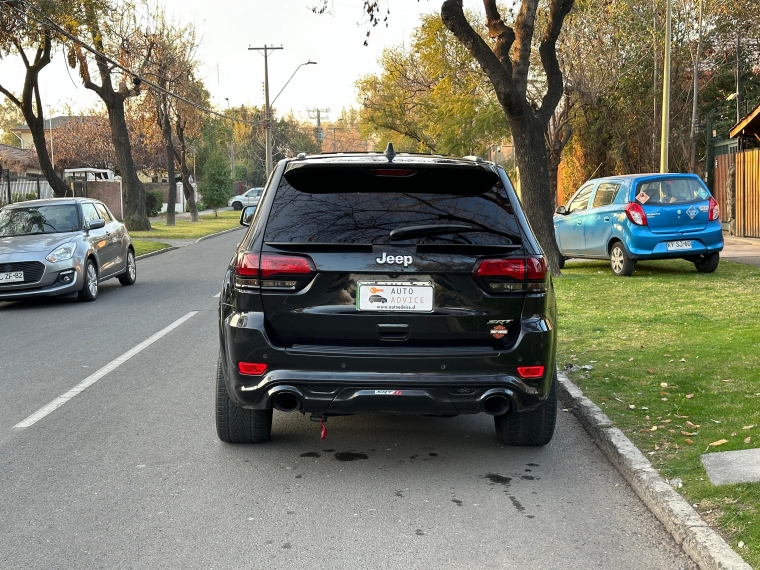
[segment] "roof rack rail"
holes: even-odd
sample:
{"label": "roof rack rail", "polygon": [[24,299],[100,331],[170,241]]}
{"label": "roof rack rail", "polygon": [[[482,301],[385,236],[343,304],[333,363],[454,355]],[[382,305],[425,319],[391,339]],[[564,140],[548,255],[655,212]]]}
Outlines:
{"label": "roof rack rail", "polygon": [[468,155],[463,157],[463,159],[470,160],[471,160],[477,163],[483,163],[484,159],[481,157],[473,155]]}

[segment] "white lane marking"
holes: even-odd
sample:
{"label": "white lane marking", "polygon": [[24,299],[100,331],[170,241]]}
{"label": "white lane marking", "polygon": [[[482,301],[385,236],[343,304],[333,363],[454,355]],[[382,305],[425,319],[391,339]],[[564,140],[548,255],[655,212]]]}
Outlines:
{"label": "white lane marking", "polygon": [[106,375],[161,338],[198,313],[200,311],[191,311],[161,330],[104,366],[86,378],[74,387],[14,426],[14,429],[23,429],[31,426],[51,413]]}
{"label": "white lane marking", "polygon": [[214,295],[213,298],[218,298],[220,297],[220,293],[218,293]]}

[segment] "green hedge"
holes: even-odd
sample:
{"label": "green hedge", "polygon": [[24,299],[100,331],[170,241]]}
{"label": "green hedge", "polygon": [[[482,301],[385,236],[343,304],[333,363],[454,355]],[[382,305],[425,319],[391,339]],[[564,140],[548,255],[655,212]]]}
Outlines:
{"label": "green hedge", "polygon": [[146,212],[149,217],[154,217],[160,215],[163,202],[163,192],[156,190],[146,190]]}

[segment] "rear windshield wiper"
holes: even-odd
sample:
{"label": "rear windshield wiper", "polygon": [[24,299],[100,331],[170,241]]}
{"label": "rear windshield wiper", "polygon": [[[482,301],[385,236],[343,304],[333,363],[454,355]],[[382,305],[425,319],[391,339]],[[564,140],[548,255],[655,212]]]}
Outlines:
{"label": "rear windshield wiper", "polygon": [[461,224],[434,224],[430,225],[410,226],[395,229],[389,232],[390,239],[395,241],[415,237],[444,235],[446,234],[479,231],[484,231],[469,225]]}

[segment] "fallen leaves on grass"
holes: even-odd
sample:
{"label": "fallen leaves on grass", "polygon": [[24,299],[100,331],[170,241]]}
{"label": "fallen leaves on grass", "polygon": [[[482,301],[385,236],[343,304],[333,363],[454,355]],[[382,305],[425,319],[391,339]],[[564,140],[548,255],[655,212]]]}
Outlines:
{"label": "fallen leaves on grass", "polygon": [[725,439],[721,439],[716,441],[715,441],[708,444],[708,447],[713,446],[718,447],[716,446],[720,446],[728,442],[729,441]]}
{"label": "fallen leaves on grass", "polygon": [[699,424],[694,424],[691,422],[687,420],[685,423],[685,426],[689,428],[694,429],[701,427]]}
{"label": "fallen leaves on grass", "polygon": [[647,371],[649,374],[655,374],[655,370],[651,368],[647,369]]}
{"label": "fallen leaves on grass", "polygon": [[685,395],[685,398],[688,399],[692,399],[694,396],[693,392],[692,394],[689,394]]}
{"label": "fallen leaves on grass", "polygon": [[743,440],[745,444],[749,444],[751,440],[751,437],[747,437]]}
{"label": "fallen leaves on grass", "polygon": [[688,438],[687,438],[683,441],[686,443],[690,445],[693,445],[694,443],[694,441]]}
{"label": "fallen leaves on grass", "polygon": [[698,435],[698,432],[695,432],[681,431],[682,435],[689,436],[693,436]]}
{"label": "fallen leaves on grass", "polygon": [[751,429],[755,427],[755,425],[748,425],[746,426],[745,426],[741,429],[746,430]]}

